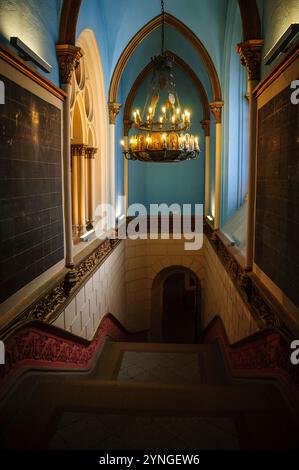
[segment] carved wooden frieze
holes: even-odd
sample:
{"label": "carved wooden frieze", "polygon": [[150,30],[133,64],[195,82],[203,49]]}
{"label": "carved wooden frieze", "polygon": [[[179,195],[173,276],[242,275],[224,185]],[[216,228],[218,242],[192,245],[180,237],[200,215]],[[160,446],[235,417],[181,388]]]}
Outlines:
{"label": "carved wooden frieze", "polygon": [[271,326],[279,329],[289,336],[292,336],[292,334],[282,320],[280,316],[274,307],[263,294],[253,278],[247,271],[243,269],[223,242],[217,235],[217,232],[215,232],[208,222],[204,221],[204,231],[212,246],[224,267],[229,275],[244,301],[245,301],[257,324],[261,329]]}
{"label": "carved wooden frieze", "polygon": [[1,332],[1,336],[6,335],[17,327],[32,320],[37,320],[49,322],[56,318],[63,309],[70,298],[76,294],[88,279],[98,268],[102,264],[106,258],[122,240],[114,239],[106,239],[88,256],[81,262],[72,269],[67,272],[65,276],[60,279],[56,285],[24,311],[20,313],[18,317]]}

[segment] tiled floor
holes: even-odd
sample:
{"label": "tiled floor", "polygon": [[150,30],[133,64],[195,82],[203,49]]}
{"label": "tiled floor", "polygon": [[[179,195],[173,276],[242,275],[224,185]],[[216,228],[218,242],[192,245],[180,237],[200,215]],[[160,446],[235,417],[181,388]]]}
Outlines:
{"label": "tiled floor", "polygon": [[183,416],[142,416],[126,415],[79,413],[68,413],[63,414],[53,437],[49,445],[49,449],[68,449],[72,450],[79,449],[87,450],[94,449],[98,450],[129,449],[183,450],[190,449],[198,450],[205,449],[238,449],[239,445],[235,426],[232,420],[225,418],[207,418]]}
{"label": "tiled floor", "polygon": [[176,353],[138,352],[124,352],[117,378],[119,380],[131,380],[141,382],[169,383],[176,384],[182,383],[187,384],[196,384],[201,383],[201,379],[199,358],[199,354],[189,353]]}

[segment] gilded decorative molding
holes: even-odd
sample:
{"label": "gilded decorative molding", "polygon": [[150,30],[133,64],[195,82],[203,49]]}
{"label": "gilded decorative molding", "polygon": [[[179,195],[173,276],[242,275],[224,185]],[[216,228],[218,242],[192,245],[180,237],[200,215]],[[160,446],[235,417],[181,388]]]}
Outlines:
{"label": "gilded decorative molding", "polygon": [[261,291],[252,275],[242,268],[227,247],[220,238],[217,233],[205,219],[204,222],[204,232],[221,262],[243,299],[247,304],[259,328],[262,329],[268,327],[272,327],[280,329],[283,333],[289,336],[292,335],[288,328],[282,320],[282,315],[278,314],[277,310]]}
{"label": "gilded decorative molding", "polygon": [[80,47],[74,46],[67,44],[58,44],[56,47],[56,51],[58,58],[59,62],[60,74],[60,78],[61,84],[70,84],[73,72],[79,64],[80,60],[83,56],[83,53]]}
{"label": "gilded decorative molding", "polygon": [[249,80],[254,81],[259,81],[260,77],[261,50],[264,42],[260,38],[255,40],[249,40],[238,44],[236,50],[239,55],[241,59],[241,63],[246,67],[248,74]]}
{"label": "gilded decorative molding", "polygon": [[80,289],[86,280],[93,274],[106,258],[122,240],[114,239],[106,239],[88,256],[83,261],[76,265],[57,281],[55,285],[51,288],[37,300],[1,331],[1,336],[23,324],[33,320],[37,320],[47,322],[54,320],[68,303],[71,296],[75,295]]}
{"label": "gilded decorative molding", "polygon": [[66,275],[62,283],[45,297],[35,307],[28,311],[26,317],[31,320],[36,319],[43,320],[47,320],[54,315],[58,308],[76,289],[76,291],[80,288],[87,276],[91,275],[113,249],[121,240],[108,239],[103,241],[95,251],[68,273]]}
{"label": "gilded decorative molding", "polygon": [[109,102],[108,104],[109,116],[109,123],[111,124],[115,124],[115,121],[116,117],[119,113],[122,106],[120,103],[113,102]]}
{"label": "gilded decorative molding", "polygon": [[215,101],[209,104],[211,112],[214,116],[217,124],[222,122],[222,110],[224,103],[223,101]]}
{"label": "gilded decorative molding", "polygon": [[205,136],[210,136],[210,120],[202,120],[201,123],[201,125],[205,133]]}
{"label": "gilded decorative molding", "polygon": [[95,157],[96,152],[97,154],[98,148],[92,147],[91,147],[87,147],[85,151],[85,158],[88,159],[94,159]]}

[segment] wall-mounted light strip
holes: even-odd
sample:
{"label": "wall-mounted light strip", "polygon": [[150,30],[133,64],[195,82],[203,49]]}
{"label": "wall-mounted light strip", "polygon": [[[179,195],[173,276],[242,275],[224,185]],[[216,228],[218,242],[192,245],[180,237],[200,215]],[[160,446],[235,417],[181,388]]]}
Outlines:
{"label": "wall-mounted light strip", "polygon": [[286,52],[290,43],[295,37],[299,32],[299,23],[294,23],[289,26],[289,27],[276,43],[265,56],[264,59],[265,64],[268,65],[272,63],[277,57],[280,53],[282,53]]}
{"label": "wall-mounted light strip", "polygon": [[25,60],[27,61],[31,61],[47,73],[50,73],[52,70],[52,66],[39,56],[17,37],[12,37],[10,38],[10,42],[20,53],[21,51],[21,57]]}

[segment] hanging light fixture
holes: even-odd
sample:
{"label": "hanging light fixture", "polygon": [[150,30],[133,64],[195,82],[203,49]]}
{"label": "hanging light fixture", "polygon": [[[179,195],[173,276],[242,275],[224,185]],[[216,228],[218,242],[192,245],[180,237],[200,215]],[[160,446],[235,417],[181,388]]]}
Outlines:
{"label": "hanging light fixture", "polygon": [[190,112],[187,110],[183,111],[181,108],[172,71],[173,68],[174,58],[170,53],[164,50],[164,42],[165,24],[164,1],[161,0],[162,25],[161,44],[161,54],[153,58],[153,73],[151,83],[150,92],[146,100],[143,112],[137,109],[133,112],[133,123],[137,133],[121,141],[125,158],[129,160],[137,160],[145,162],[176,162],[197,159],[199,155],[199,142],[198,138],[188,133],[191,124],[190,117]]}

